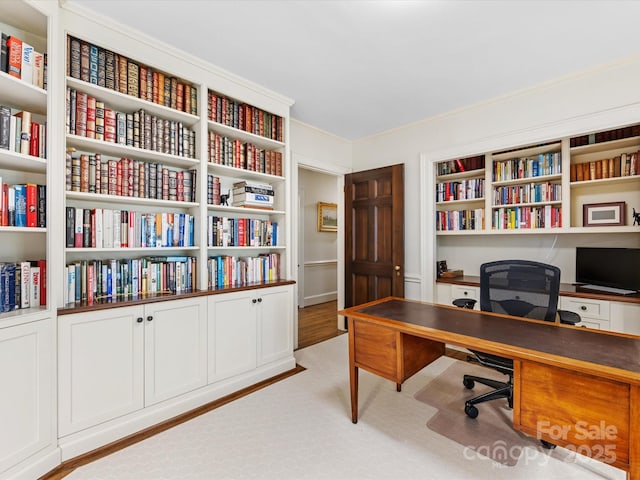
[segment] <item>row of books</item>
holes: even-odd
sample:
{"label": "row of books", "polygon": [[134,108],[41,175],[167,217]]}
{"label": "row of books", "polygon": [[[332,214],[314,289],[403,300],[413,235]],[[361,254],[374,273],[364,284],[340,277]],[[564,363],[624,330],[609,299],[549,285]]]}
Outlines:
{"label": "row of books", "polygon": [[[220,205],[222,200],[221,197],[221,188],[220,177],[212,174],[207,174],[207,205]],[[226,203],[230,195],[230,191],[224,200]]]}
{"label": "row of books", "polygon": [[67,35],[67,75],[73,78],[177,110],[197,115],[197,88],[189,83],[112,51],[80,39]]}
{"label": "row of books", "polygon": [[177,170],[156,162],[146,162],[123,157],[118,160],[105,158],[99,153],[75,153],[73,149],[68,149],[66,155],[66,190],[69,191],[121,196],[185,202],[196,202],[196,170]]}
{"label": "row of books", "polygon": [[623,139],[633,137],[640,136],[640,125],[635,125],[615,129],[579,136],[570,139],[570,147],[574,147],[599,143]]}
{"label": "row of books", "polygon": [[493,181],[504,181],[529,178],[547,175],[561,174],[561,152],[553,152],[555,153],[540,154],[533,157],[517,158],[501,161],[497,161],[493,163]]}
{"label": "row of books", "polygon": [[10,184],[3,182],[1,175],[0,177],[0,186],[1,190],[0,201],[0,226],[27,227],[38,227],[42,228],[46,227],[46,185],[35,184],[31,183],[23,184]]}
{"label": "row of books", "polygon": [[497,230],[514,229],[560,228],[562,224],[561,208],[556,206],[548,205],[537,207],[502,207],[498,208],[493,211],[493,229]]}
{"label": "row of books", "polygon": [[66,208],[66,248],[145,248],[168,247],[185,247],[194,246],[194,218],[191,214],[166,212],[158,213],[148,213],[124,210],[116,210],[96,208],[78,208],[70,206]]}
{"label": "row of books", "polygon": [[485,195],[485,178],[477,178],[473,179],[466,179],[458,181],[436,183],[436,202],[442,202],[458,200],[473,199],[482,199]]}
{"label": "row of books", "polygon": [[252,246],[278,246],[278,223],[270,220],[257,219],[253,218],[234,218],[211,215],[207,218],[207,247]]}
{"label": "row of books", "polygon": [[484,208],[479,208],[473,209],[447,211],[436,211],[436,230],[441,231],[477,230],[484,230],[485,212]]}
{"label": "row of books", "polygon": [[531,203],[554,201],[560,201],[562,197],[562,191],[561,184],[555,183],[547,182],[545,183],[534,183],[523,185],[502,186],[494,188],[493,197],[493,205],[505,205]]}
{"label": "row of books", "polygon": [[47,301],[46,286],[46,260],[35,260],[37,261],[4,262],[0,262],[0,312],[10,312],[14,310],[45,306]]}
{"label": "row of books", "polygon": [[14,35],[11,35],[5,32],[0,32],[1,39],[0,58],[0,70],[5,73],[27,83],[46,90],[47,86],[47,53],[39,52],[26,41]]}
{"label": "row of books", "polygon": [[441,162],[437,163],[437,175],[445,175],[475,170],[484,169],[485,167],[485,156],[483,155]]}
{"label": "row of books", "polygon": [[131,113],[117,111],[109,107],[105,103],[86,93],[67,86],[66,93],[66,130],[68,134],[119,144],[189,158],[195,158],[195,151],[196,135],[194,130],[189,129],[180,122],[160,118],[141,109]]}
{"label": "row of books", "polygon": [[208,157],[210,163],[269,174],[273,175],[282,176],[282,153],[270,150],[266,150],[248,142],[243,142],[238,139],[234,139],[220,135],[214,132],[208,132]]}
{"label": "row of books", "polygon": [[0,105],[0,149],[8,150],[14,152],[41,158],[46,158],[46,122],[37,122],[33,120],[32,113],[28,111],[14,111],[9,107],[4,105]]}
{"label": "row of books", "polygon": [[277,253],[270,253],[252,257],[220,256],[211,257],[207,260],[208,288],[213,289],[261,283],[271,281],[276,281],[280,279],[280,255]]}
{"label": "row of books", "polygon": [[640,169],[638,163],[640,156],[640,152],[624,153],[612,158],[571,164],[570,169],[570,182],[583,181],[639,175]]}
{"label": "row of books", "polygon": [[192,291],[196,285],[197,271],[197,261],[195,257],[177,256],[151,256],[139,258],[77,261],[66,265],[66,284],[63,290],[65,304],[89,304],[119,301],[131,298],[138,298],[143,295],[169,293],[177,294]]}
{"label": "row of books", "polygon": [[284,127],[283,118],[260,109],[245,103],[236,101],[219,93],[210,90],[208,94],[208,116],[209,120],[254,134],[282,142],[284,135]]}

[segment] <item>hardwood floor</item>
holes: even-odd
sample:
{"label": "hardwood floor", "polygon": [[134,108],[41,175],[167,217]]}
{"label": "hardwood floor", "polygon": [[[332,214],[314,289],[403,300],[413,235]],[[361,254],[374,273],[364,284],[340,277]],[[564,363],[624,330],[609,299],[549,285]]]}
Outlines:
{"label": "hardwood floor", "polygon": [[302,308],[298,310],[298,350],[314,344],[337,336],[346,332],[337,328],[337,301],[333,301]]}

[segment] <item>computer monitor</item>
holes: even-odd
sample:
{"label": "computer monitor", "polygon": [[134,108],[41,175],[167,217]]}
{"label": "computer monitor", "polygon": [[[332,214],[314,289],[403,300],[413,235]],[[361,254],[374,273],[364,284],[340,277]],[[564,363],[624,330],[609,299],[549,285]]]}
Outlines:
{"label": "computer monitor", "polygon": [[629,293],[640,291],[640,248],[610,248],[576,247],[576,283],[593,286],[609,287],[633,291]]}

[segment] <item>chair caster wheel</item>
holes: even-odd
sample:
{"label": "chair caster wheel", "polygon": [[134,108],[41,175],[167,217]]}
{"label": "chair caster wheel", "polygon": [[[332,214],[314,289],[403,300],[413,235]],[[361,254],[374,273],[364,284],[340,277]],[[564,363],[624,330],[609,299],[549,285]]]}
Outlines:
{"label": "chair caster wheel", "polygon": [[475,385],[475,383],[473,380],[467,379],[463,379],[463,385],[468,389],[473,389]]}
{"label": "chair caster wheel", "polygon": [[551,450],[556,448],[556,445],[547,441],[540,439],[542,440],[540,440],[543,447],[543,448]]}
{"label": "chair caster wheel", "polygon": [[477,417],[479,412],[477,408],[473,405],[469,404],[465,404],[465,412],[468,417],[474,419]]}

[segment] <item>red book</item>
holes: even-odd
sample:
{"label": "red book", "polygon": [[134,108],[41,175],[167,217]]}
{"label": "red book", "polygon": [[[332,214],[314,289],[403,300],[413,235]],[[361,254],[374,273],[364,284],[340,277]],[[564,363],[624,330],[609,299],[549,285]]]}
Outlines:
{"label": "red book", "polygon": [[[77,90],[76,95],[76,135],[84,137],[87,135],[87,101],[88,97],[86,93]],[[94,131],[94,137],[95,135],[95,129]]]}
{"label": "red book", "polygon": [[37,209],[38,202],[37,185],[29,183],[26,186],[26,227],[37,227],[38,223],[38,207]]}
{"label": "red book", "polygon": [[42,259],[37,261],[37,264],[40,268],[40,306],[46,306],[47,302],[47,286],[46,288],[47,281],[46,264],[46,260]]}
{"label": "red book", "polygon": [[1,226],[8,226],[9,213],[8,212],[8,190],[9,186],[7,183],[2,183],[2,214],[1,216],[2,220]]}
{"label": "red book", "polygon": [[458,159],[456,159],[455,162],[457,169],[458,172],[464,172],[465,170],[464,164],[463,164],[462,160]]}
{"label": "red book", "polygon": [[96,130],[96,101],[95,97],[87,95],[86,125],[86,137],[91,138],[95,138]]}
{"label": "red book", "polygon": [[40,124],[32,121],[31,123],[31,127],[29,155],[36,157],[40,157]]}
{"label": "red book", "polygon": [[21,79],[22,57],[22,40],[14,36],[9,36],[7,40],[8,62],[8,74],[15,77],[15,78]]}

